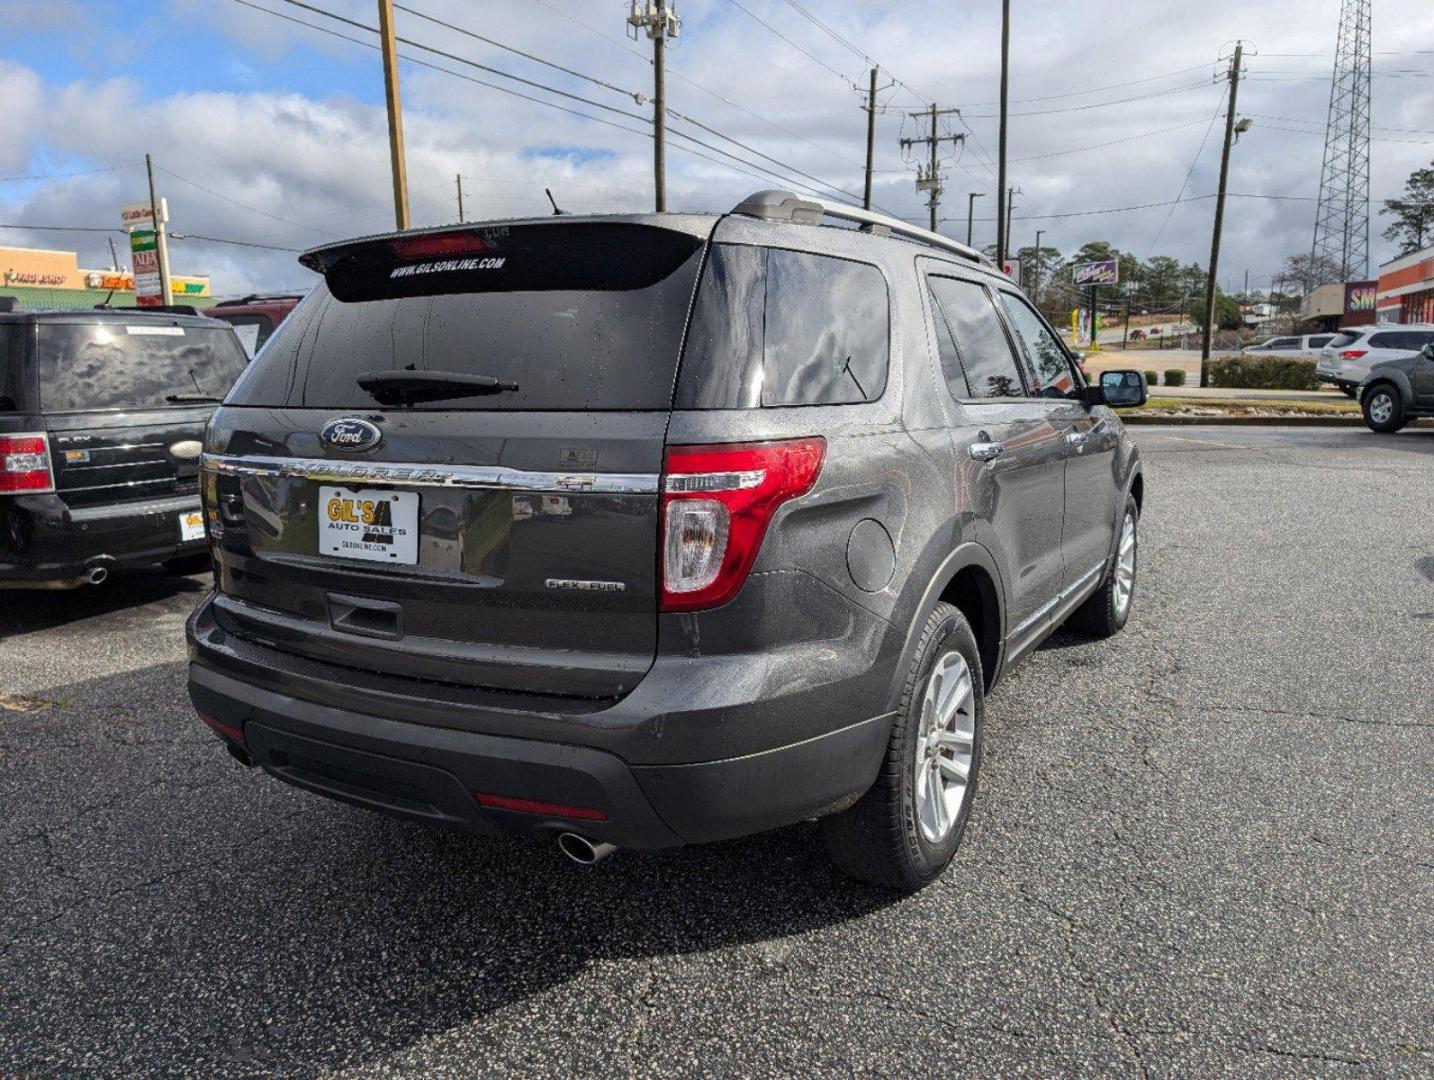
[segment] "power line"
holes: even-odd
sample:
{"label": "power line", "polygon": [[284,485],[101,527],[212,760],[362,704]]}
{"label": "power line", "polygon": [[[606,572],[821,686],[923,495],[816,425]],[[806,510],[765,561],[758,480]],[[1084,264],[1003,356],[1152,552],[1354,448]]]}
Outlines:
{"label": "power line", "polygon": [[1092,144],[1065,150],[1009,159],[1011,164],[1064,156],[1099,149],[1143,139],[1198,125],[1206,122],[1203,118],[1171,126],[1100,143]]}
{"label": "power line", "polygon": [[[451,53],[398,36],[398,41],[448,59],[514,80],[649,125],[649,118],[510,74]],[[649,132],[608,121],[483,80],[470,77],[441,66],[404,55],[405,61],[434,69],[492,89],[577,115],[586,119],[604,122],[610,126],[648,137]],[[689,134],[674,129],[673,133],[707,150],[767,174],[764,183],[769,176],[813,194],[813,189],[805,184],[794,183],[790,178],[707,143]],[[689,122],[772,161],[785,171],[815,180],[820,185],[859,201],[852,193],[815,178],[775,158],[755,150],[687,116],[682,117]],[[247,0],[233,0],[245,6],[286,19],[299,25],[371,48],[379,48],[375,44],[262,7]],[[320,14],[371,33],[378,33],[374,28],[352,19],[331,13],[300,0],[280,0],[285,3]],[[700,157],[707,156],[688,149]]]}
{"label": "power line", "polygon": [[[1010,117],[1022,117],[1039,116],[1084,111],[1142,101],[1175,94],[1212,85],[1209,80],[1197,82],[1140,95],[1108,101],[1050,109],[1008,113]],[[970,119],[995,119],[999,114],[967,114]]]}
{"label": "power line", "polygon": [[[1225,102],[1226,93],[1222,92],[1210,119],[1205,133],[1177,194],[1176,204],[1182,199],[1205,148]],[[1147,251],[1147,258],[1152,255],[1171,219],[1174,212],[1174,203]]]}
{"label": "power line", "polygon": [[776,36],[823,68],[854,88],[856,83],[842,72],[833,67],[802,46],[785,35],[753,12],[737,0],[730,0],[730,3]]}
{"label": "power line", "polygon": [[[0,229],[20,231],[102,233],[125,235],[125,230],[114,227],[70,226],[11,223],[0,225]],[[190,239],[239,246],[297,253],[303,249],[270,245],[247,241],[189,233],[169,233],[171,239]]]}
{"label": "power line", "polygon": [[72,177],[86,176],[109,172],[120,171],[138,167],[143,163],[134,162],[76,171],[8,177],[0,177],[0,183],[61,179]]}
{"label": "power line", "polygon": [[[1097,93],[1157,81],[1192,72],[1209,68],[1210,64],[1200,64],[1159,74],[1109,85],[1027,98],[1012,99],[1011,104],[1025,104]],[[976,102],[969,107],[987,107],[999,104],[998,102]]]}
{"label": "power line", "polygon": [[284,224],[327,235],[333,235],[325,230],[311,225],[291,220],[242,202],[220,192],[216,191],[160,165],[154,165],[155,169],[195,188],[213,197],[245,210]]}
{"label": "power line", "polygon": [[[1014,215],[1012,220],[1053,220],[1141,210],[1215,199],[1217,194],[1212,193],[1174,200],[1169,200],[1126,206],[1059,213]],[[1280,201],[1318,201],[1315,196],[1290,196],[1255,193],[1227,193],[1227,198],[1241,198]],[[942,218],[940,222],[964,221],[964,218]],[[993,222],[996,218],[977,218],[982,222]],[[903,220],[919,221],[919,218],[904,218]]]}

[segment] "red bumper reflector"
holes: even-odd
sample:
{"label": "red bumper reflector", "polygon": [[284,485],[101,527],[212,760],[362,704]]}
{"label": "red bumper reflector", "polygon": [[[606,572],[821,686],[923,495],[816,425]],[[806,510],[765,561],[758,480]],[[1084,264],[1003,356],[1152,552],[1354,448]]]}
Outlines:
{"label": "red bumper reflector", "polygon": [[214,731],[229,740],[241,745],[245,744],[244,736],[241,729],[221,721],[214,717],[197,710],[198,717]]}
{"label": "red bumper reflector", "polygon": [[538,815],[571,819],[601,821],[606,820],[606,815],[601,811],[596,809],[549,803],[485,793],[474,793],[475,800],[483,807]]}

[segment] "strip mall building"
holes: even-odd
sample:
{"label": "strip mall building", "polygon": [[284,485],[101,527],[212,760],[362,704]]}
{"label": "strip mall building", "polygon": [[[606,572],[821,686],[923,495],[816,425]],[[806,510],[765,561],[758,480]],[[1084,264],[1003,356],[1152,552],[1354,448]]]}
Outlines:
{"label": "strip mall building", "polygon": [[[19,306],[31,310],[50,310],[92,307],[106,301],[114,307],[136,307],[134,275],[127,271],[83,269],[79,266],[76,252],[0,247],[0,296],[14,297]],[[209,277],[175,276],[172,280],[173,297],[176,304],[208,299],[211,295]]]}
{"label": "strip mall building", "polygon": [[1383,264],[1380,269],[1376,302],[1376,320],[1382,323],[1434,323],[1434,247],[1428,247]]}

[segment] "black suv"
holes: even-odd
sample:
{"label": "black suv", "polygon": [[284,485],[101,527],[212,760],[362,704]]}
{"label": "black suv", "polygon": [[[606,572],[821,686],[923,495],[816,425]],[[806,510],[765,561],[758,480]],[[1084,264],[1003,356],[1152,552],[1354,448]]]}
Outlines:
{"label": "black suv", "polygon": [[1421,351],[1403,359],[1385,361],[1374,366],[1360,388],[1361,404],[1366,424],[1371,430],[1381,433],[1394,433],[1403,428],[1410,420],[1423,416],[1434,416],[1434,342],[1423,346]]}
{"label": "black suv", "polygon": [[208,430],[202,482],[217,586],[189,621],[195,708],[239,760],[318,793],[411,818],[555,839],[572,858],[592,863],[620,845],[647,849],[729,838],[820,816],[835,860],[856,876],[912,890],[937,876],[959,845],[981,763],[983,697],[1002,672],[1068,618],[1100,636],[1117,632],[1130,614],[1142,480],[1136,449],[1108,405],[1144,402],[1139,372],[1109,372],[1088,388],[1061,342],[1014,286],[977,252],[891,218],[766,191],[722,215],[569,216],[385,235],[315,249],[301,261],[324,276],[238,382]]}
{"label": "black suv", "polygon": [[178,560],[183,568],[207,560],[198,478],[204,424],[247,361],[233,330],[227,323],[174,311],[96,310],[25,312],[12,309],[0,312],[0,588],[61,588],[100,583],[117,566]]}

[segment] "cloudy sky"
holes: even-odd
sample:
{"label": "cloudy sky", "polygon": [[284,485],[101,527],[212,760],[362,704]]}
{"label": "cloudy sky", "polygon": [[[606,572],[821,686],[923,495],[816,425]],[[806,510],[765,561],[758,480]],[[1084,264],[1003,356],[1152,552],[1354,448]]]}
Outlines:
{"label": "cloudy sky", "polygon": [[[113,228],[120,203],[145,197],[143,153],[152,152],[177,231],[287,249],[385,229],[393,223],[380,62],[372,33],[283,0],[184,0],[3,0],[0,4],[0,223]],[[1238,110],[1256,124],[1234,151],[1229,207],[1222,261],[1224,283],[1266,288],[1285,255],[1310,248],[1339,0],[1072,2],[1013,0],[1010,150],[1017,244],[1043,240],[1067,253],[1096,238],[1138,254],[1206,261],[1219,158],[1220,60],[1241,37],[1254,49]],[[1000,4],[995,0],[804,0],[677,0],[684,28],[669,52],[671,127],[668,182],[671,208],[722,210],[759,187],[800,186],[860,194],[866,124],[857,90],[873,60],[882,67],[875,203],[892,213],[919,218],[925,213],[899,139],[916,133],[908,113],[932,101],[963,110],[944,130],[968,132],[964,147],[946,147],[945,231],[964,239],[968,191],[977,191],[975,242],[993,241]],[[467,216],[506,217],[546,211],[545,186],[571,211],[643,210],[652,204],[649,108],[630,95],[651,93],[650,46],[624,38],[625,5],[617,0],[399,0],[403,95],[413,222],[436,225],[456,219],[455,173],[463,173]],[[1395,196],[1411,170],[1434,160],[1434,5],[1425,0],[1374,0],[1372,200]],[[310,278],[288,251],[188,239],[172,245],[175,273],[211,273],[217,294],[305,286]],[[83,266],[109,265],[104,233],[5,229],[0,243],[79,250]],[[367,26],[377,23],[375,0],[304,0]],[[462,32],[466,30],[570,70],[560,71]],[[328,28],[355,41],[317,32],[257,8]],[[1375,221],[1374,263],[1390,255]],[[551,88],[528,86],[465,60]]]}

